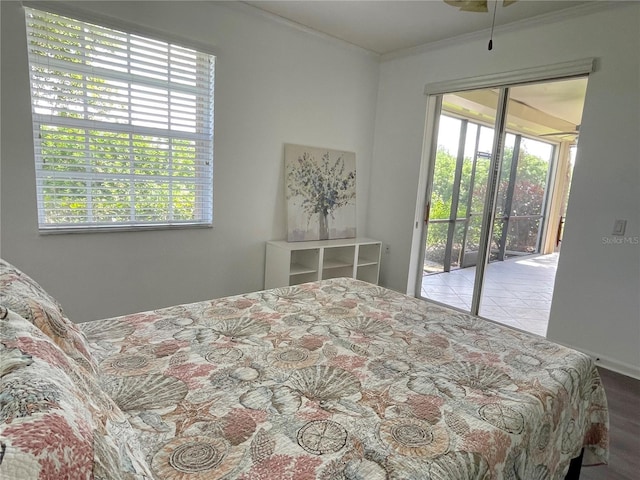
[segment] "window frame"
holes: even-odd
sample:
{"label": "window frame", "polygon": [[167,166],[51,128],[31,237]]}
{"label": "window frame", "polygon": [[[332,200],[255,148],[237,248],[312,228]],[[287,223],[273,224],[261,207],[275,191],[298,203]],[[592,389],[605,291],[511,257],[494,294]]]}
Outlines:
{"label": "window frame", "polygon": [[[91,221],[89,212],[82,223],[46,223],[46,211],[42,198],[44,193],[42,181],[37,170],[36,176],[38,227],[40,234],[80,233],[153,230],[198,228],[213,228],[214,212],[214,144],[215,66],[217,58],[211,48],[158,31],[72,7],[41,2],[24,2],[24,7],[45,15],[53,14],[100,29],[114,30],[128,37],[141,37],[151,42],[162,42],[170,51],[172,47],[194,51],[194,54],[208,56],[210,63],[208,74],[208,94],[205,104],[207,118],[206,125],[207,145],[204,157],[199,157],[194,153],[193,174],[183,182],[192,187],[191,197],[196,204],[202,204],[204,213],[198,216],[194,213],[190,218],[178,220],[173,219],[163,220],[141,221],[132,214],[126,222],[111,222]],[[39,140],[36,130],[41,125],[46,125],[35,112],[34,98],[30,96],[32,112],[32,124],[34,128],[34,149],[36,170],[42,165]],[[180,134],[173,136],[171,125],[164,130],[160,129],[155,131],[154,141],[159,139],[171,142],[175,139],[181,139]],[[100,130],[100,126],[95,127],[91,125],[91,121],[85,119],[85,133],[89,138],[89,130]],[[133,156],[132,149],[135,127],[130,126],[129,155]],[[136,179],[144,179],[145,175],[132,174],[129,179],[133,187]],[[33,82],[32,64],[30,59],[29,64],[29,82],[31,87]],[[136,194],[132,192],[127,201],[131,206],[136,200]],[[100,180],[100,175],[87,172],[86,176]],[[171,193],[161,196],[167,202],[171,202]],[[29,13],[25,8],[25,24],[29,25]],[[198,166],[198,160],[206,159],[206,166]],[[87,181],[87,193],[93,188],[91,181]],[[31,49],[30,37],[27,32],[27,49]],[[114,132],[124,134],[126,130],[114,128]],[[169,96],[173,90],[168,87],[166,95]],[[169,57],[167,65],[171,68],[172,62]],[[130,112],[131,102],[125,111]],[[165,132],[166,138],[160,137]],[[59,123],[59,127],[67,128]],[[169,115],[169,122],[173,118]],[[91,194],[86,193],[84,198]]]}

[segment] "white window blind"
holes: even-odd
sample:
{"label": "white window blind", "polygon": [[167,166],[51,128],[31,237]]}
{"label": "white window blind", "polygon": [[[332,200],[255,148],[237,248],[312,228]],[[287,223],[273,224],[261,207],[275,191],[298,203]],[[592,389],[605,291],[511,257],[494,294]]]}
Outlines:
{"label": "white window blind", "polygon": [[28,8],[26,12],[35,154],[39,224],[41,230],[150,227],[183,225],[211,225],[213,196],[213,98],[215,57],[183,47]]}

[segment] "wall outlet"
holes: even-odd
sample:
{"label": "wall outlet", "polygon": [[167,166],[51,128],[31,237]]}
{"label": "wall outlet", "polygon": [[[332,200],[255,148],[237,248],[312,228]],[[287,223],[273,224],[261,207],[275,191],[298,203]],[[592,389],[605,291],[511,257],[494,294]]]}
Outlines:
{"label": "wall outlet", "polygon": [[612,234],[615,236],[622,236],[625,234],[626,226],[627,221],[623,219],[616,219],[614,223],[614,226]]}
{"label": "wall outlet", "polygon": [[384,253],[386,254],[390,254],[391,250],[391,248],[389,244],[385,244],[384,247]]}

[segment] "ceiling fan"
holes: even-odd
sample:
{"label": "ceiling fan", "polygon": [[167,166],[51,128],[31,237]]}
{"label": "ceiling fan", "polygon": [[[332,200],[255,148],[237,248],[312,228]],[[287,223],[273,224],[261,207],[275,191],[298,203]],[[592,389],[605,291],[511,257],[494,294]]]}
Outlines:
{"label": "ceiling fan", "polygon": [[[443,0],[447,4],[458,8],[462,11],[479,12],[488,12],[488,0]],[[516,2],[518,0],[503,0],[503,6],[505,7],[510,5]],[[496,0],[496,4],[498,3]]]}
{"label": "ceiling fan", "polygon": [[[462,11],[477,12],[485,13],[488,12],[488,0],[442,0],[447,4],[455,7]],[[488,46],[488,50],[492,50],[493,46],[493,34],[498,0],[495,0],[491,28],[491,33]],[[503,7],[506,7],[516,2],[518,0],[503,0]]]}

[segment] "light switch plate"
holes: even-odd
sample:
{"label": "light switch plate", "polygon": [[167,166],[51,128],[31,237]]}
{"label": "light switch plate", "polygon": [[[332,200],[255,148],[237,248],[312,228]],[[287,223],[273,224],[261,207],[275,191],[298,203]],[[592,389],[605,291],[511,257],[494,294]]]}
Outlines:
{"label": "light switch plate", "polygon": [[616,219],[614,225],[613,232],[611,233],[615,236],[623,236],[625,232],[626,228],[626,225],[627,221],[622,219]]}

